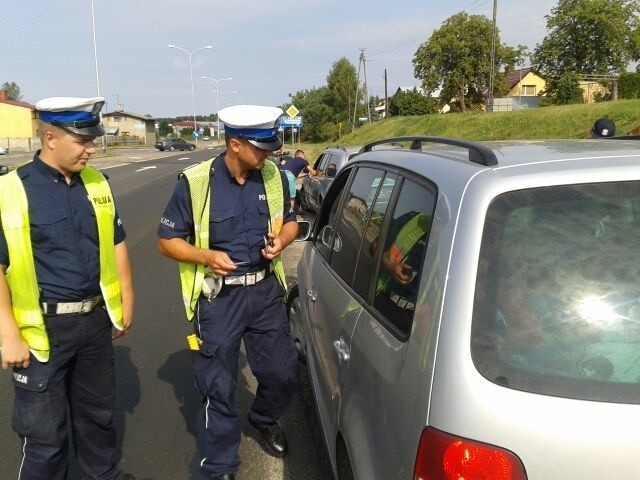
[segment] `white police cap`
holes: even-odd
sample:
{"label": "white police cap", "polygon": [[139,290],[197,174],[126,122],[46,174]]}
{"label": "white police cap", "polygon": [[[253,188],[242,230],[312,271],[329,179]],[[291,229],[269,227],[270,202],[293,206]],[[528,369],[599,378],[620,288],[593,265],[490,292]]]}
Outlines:
{"label": "white police cap", "polygon": [[281,117],[283,113],[282,109],[276,107],[252,105],[237,105],[228,107],[218,111],[219,119],[225,126],[225,135],[237,137],[245,139],[258,148],[267,151],[276,151],[282,146],[282,142],[277,134]]}
{"label": "white police cap", "polygon": [[36,104],[36,109],[39,113],[39,118],[44,122],[57,126],[74,133],[86,136],[102,136],[106,132],[100,124],[100,118],[99,114],[105,102],[103,97],[82,98],[76,97],[51,97],[40,100]]}

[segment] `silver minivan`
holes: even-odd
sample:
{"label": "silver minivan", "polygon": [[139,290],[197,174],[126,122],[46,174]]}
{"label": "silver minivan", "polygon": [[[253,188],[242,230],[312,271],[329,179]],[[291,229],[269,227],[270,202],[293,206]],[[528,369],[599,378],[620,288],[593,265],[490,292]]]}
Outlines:
{"label": "silver minivan", "polygon": [[[640,142],[620,139],[478,143],[435,137],[401,137],[368,145],[337,174],[319,211],[298,266],[298,284],[287,299],[293,331],[307,364],[324,438],[336,478],[367,480],[487,479],[496,480],[600,480],[640,478],[640,160]],[[405,146],[387,150],[374,149],[375,144],[394,141]]]}

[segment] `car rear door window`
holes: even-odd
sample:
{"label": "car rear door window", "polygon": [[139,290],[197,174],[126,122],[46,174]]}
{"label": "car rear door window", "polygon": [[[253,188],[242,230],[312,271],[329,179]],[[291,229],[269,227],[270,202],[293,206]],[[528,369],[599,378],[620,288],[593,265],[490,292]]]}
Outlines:
{"label": "car rear door window", "polygon": [[476,284],[472,329],[472,357],[480,373],[493,382],[512,388],[549,395],[590,400],[640,403],[640,247],[640,181],[546,187],[506,193],[496,198],[488,208],[482,240]]}
{"label": "car rear door window", "polygon": [[371,279],[375,272],[375,264],[377,245],[381,230],[393,190],[397,183],[398,176],[394,173],[387,173],[382,181],[382,185],[375,193],[375,202],[372,197],[367,201],[374,204],[367,224],[366,229],[358,259],[353,283],[353,287],[359,295],[366,299],[368,298],[368,290],[371,284]]}
{"label": "car rear door window", "polygon": [[[436,196],[432,190],[410,180],[404,180],[384,240],[376,282],[373,305],[393,332],[402,340],[408,337],[413,319],[423,264],[436,202]],[[376,204],[382,208],[388,202],[391,194],[382,188]]]}

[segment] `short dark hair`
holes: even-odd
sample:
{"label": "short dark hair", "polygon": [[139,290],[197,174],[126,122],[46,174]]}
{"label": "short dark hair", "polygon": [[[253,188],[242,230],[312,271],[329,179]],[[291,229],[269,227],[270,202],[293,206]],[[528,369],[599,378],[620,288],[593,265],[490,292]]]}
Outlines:
{"label": "short dark hair", "polygon": [[304,151],[299,149],[295,152],[294,156],[297,157],[301,155],[304,155]]}

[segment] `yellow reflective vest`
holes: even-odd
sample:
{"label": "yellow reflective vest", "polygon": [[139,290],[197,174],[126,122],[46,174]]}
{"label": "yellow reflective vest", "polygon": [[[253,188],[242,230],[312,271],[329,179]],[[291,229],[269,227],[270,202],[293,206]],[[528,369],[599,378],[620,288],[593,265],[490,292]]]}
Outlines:
{"label": "yellow reflective vest", "polygon": [[[8,248],[10,265],[6,273],[6,280],[10,289],[14,317],[22,335],[36,358],[42,362],[48,361],[50,348],[42,313],[30,235],[30,225],[26,193],[21,180],[15,170],[0,178],[0,218]],[[100,281],[101,291],[111,320],[115,327],[122,331],[123,325],[123,316],[120,287],[115,256],[114,233],[115,205],[109,184],[101,173],[92,167],[86,167],[80,174],[96,216],[99,239],[100,261]]]}
{"label": "yellow reflective vest", "polygon": [[[187,169],[182,174],[188,182],[189,187],[194,225],[194,238],[190,240],[196,248],[209,249],[209,224],[211,195],[210,188],[210,176],[214,158]],[[283,224],[284,191],[279,169],[273,161],[267,159],[261,172],[266,195],[273,233],[278,234]],[[198,264],[179,262],[179,268],[183,300],[188,321],[192,321],[197,302],[202,290],[202,285],[205,275],[205,266]],[[282,287],[286,291],[286,281],[282,257],[279,255],[271,261],[270,269],[276,276]]]}

